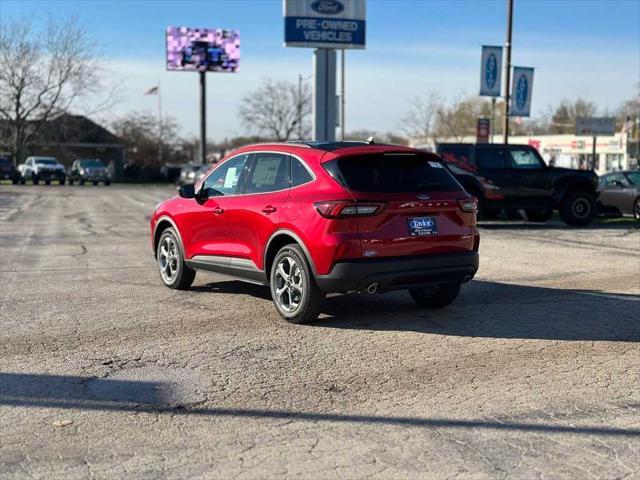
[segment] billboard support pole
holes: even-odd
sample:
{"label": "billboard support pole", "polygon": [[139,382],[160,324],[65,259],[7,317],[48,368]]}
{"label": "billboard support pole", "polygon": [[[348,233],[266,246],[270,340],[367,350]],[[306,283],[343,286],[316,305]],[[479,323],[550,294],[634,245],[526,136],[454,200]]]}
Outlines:
{"label": "billboard support pole", "polygon": [[344,47],[341,51],[341,97],[340,116],[341,136],[341,140],[344,141],[345,139],[345,50]]}
{"label": "billboard support pole", "polygon": [[327,141],[331,142],[335,141],[336,123],[336,49],[318,48],[314,52],[314,64],[313,72],[314,76],[313,109],[313,140],[318,141]]}
{"label": "billboard support pole", "polygon": [[200,70],[199,74],[200,88],[200,145],[201,161],[203,164],[206,163],[207,146],[206,141],[206,72]]}
{"label": "billboard support pole", "polygon": [[597,138],[595,135],[591,138],[593,139],[592,152],[591,170],[594,170],[596,165],[596,146]]}
{"label": "billboard support pole", "polygon": [[504,143],[508,145],[509,131],[510,99],[511,55],[512,34],[513,14],[513,0],[507,0],[507,34],[505,46],[506,59],[505,72],[505,107],[504,130]]}

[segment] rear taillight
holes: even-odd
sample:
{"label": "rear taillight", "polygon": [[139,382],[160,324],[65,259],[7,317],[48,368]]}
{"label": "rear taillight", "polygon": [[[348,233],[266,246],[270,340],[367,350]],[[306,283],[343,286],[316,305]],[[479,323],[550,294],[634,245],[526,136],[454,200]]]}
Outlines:
{"label": "rear taillight", "polygon": [[467,213],[473,213],[477,212],[478,208],[477,200],[473,199],[463,199],[458,202],[461,210]]}
{"label": "rear taillight", "polygon": [[338,218],[364,216],[369,216],[377,214],[384,208],[385,204],[377,202],[358,203],[356,202],[345,200],[341,200],[337,201],[328,201],[316,202],[314,205],[319,214],[326,218]]}

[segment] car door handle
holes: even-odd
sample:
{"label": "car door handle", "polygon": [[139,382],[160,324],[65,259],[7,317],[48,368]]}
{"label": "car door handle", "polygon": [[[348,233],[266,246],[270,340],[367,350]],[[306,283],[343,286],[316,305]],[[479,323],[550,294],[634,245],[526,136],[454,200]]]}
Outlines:
{"label": "car door handle", "polygon": [[270,205],[268,205],[262,209],[263,212],[268,215],[273,213],[276,212],[277,209],[274,207]]}
{"label": "car door handle", "polygon": [[213,209],[213,213],[216,215],[219,215],[224,213],[224,209],[220,208],[221,207],[217,207]]}

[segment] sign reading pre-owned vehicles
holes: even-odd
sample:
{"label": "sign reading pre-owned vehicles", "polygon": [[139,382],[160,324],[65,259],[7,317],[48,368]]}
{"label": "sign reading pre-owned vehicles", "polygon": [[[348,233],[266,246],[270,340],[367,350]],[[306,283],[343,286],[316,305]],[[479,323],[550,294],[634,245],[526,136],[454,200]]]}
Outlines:
{"label": "sign reading pre-owned vehicles", "polygon": [[360,49],[365,48],[365,18],[366,13],[365,0],[284,0],[285,32],[285,46],[290,47],[324,48],[341,49]]}
{"label": "sign reading pre-owned vehicles", "polygon": [[500,97],[501,93],[502,52],[502,47],[498,46],[482,46],[481,69],[480,96]]}
{"label": "sign reading pre-owned vehicles", "polygon": [[511,102],[509,116],[530,117],[534,69],[526,67],[513,67],[513,80],[511,92]]}

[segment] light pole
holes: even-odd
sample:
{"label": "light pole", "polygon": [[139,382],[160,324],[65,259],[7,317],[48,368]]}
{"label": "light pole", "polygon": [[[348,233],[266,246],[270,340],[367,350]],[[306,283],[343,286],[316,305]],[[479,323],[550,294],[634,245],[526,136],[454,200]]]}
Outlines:
{"label": "light pole", "polygon": [[510,99],[510,93],[511,61],[512,34],[513,14],[513,4],[514,0],[507,0],[507,33],[505,47],[506,58],[505,85],[505,107],[504,130],[504,143],[508,145],[509,129]]}

